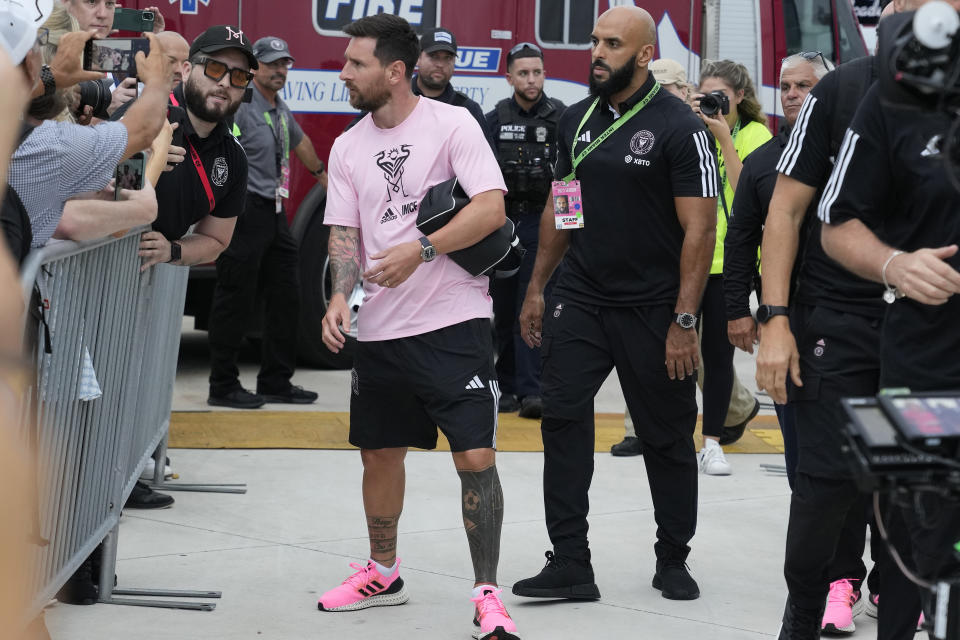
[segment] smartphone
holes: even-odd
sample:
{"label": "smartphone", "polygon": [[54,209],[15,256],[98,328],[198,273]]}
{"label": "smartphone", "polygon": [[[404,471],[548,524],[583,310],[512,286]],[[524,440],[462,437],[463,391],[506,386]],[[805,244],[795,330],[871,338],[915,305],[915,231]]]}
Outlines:
{"label": "smartphone", "polygon": [[155,19],[154,11],[123,8],[116,8],[114,14],[112,29],[124,31],[143,32],[153,32]]}
{"label": "smartphone", "polygon": [[106,39],[93,39],[88,41],[84,49],[83,68],[92,71],[109,72],[118,77],[137,76],[136,62],[135,57],[137,52],[143,51],[145,55],[149,55],[149,41],[145,38],[108,38]]}
{"label": "smartphone", "polygon": [[115,175],[115,199],[119,200],[120,189],[135,190],[143,189],[145,165],[145,156],[143,152],[138,152],[125,161],[120,163],[117,167]]}

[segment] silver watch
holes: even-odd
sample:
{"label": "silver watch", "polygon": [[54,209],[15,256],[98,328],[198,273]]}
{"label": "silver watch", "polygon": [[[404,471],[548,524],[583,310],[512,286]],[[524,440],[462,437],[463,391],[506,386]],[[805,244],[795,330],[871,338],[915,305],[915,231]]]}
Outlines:
{"label": "silver watch", "polygon": [[696,322],[696,315],[689,313],[677,313],[673,321],[681,327],[681,328],[686,330],[695,328]]}

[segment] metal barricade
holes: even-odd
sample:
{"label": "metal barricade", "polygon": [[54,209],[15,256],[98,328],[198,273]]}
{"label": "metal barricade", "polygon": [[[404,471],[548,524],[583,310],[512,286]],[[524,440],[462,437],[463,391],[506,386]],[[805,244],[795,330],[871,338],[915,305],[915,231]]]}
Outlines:
{"label": "metal barricade", "polygon": [[[59,242],[30,254],[21,272],[27,306],[25,342],[35,353],[36,379],[24,402],[23,436],[37,450],[39,502],[36,521],[41,544],[37,547],[31,592],[34,596],[31,613],[38,612],[103,540],[102,572],[100,602],[212,610],[214,604],[146,601],[123,601],[113,598],[113,576],[120,511],[149,456],[167,435],[188,269],[160,264],[141,273],[138,253],[141,228],[118,239],[110,238],[90,243]],[[219,592],[137,592],[146,595],[175,595],[219,597]]]}

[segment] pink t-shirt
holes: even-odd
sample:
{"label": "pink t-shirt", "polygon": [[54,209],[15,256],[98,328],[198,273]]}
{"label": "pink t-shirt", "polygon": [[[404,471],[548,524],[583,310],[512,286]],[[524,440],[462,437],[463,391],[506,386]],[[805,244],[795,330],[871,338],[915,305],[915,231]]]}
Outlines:
{"label": "pink t-shirt", "polygon": [[[424,235],[415,227],[419,204],[429,188],[456,176],[469,197],[487,191],[506,188],[497,161],[476,120],[466,109],[421,97],[413,111],[399,126],[380,130],[369,115],[336,139],[330,154],[329,181],[324,224],[361,228],[361,273],[372,268],[375,262],[368,257]],[[407,281],[392,289],[364,282],[365,297],[358,315],[358,340],[377,341],[417,335],[476,318],[493,316],[487,276],[473,277],[444,254],[428,263],[422,263]]]}

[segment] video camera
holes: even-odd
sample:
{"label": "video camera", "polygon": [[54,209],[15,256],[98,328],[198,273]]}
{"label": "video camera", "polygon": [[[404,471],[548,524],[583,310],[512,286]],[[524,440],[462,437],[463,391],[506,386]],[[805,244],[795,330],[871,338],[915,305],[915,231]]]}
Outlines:
{"label": "video camera", "polygon": [[[960,501],[960,391],[931,393],[882,393],[874,398],[846,398],[841,401],[849,419],[845,435],[848,443],[845,449],[854,468],[858,485],[863,491],[892,494],[892,499],[910,497],[922,492],[931,492]],[[941,640],[960,640],[960,580],[944,580],[927,586],[932,596],[933,614],[927,622],[931,627],[931,637]]]}
{"label": "video camera", "polygon": [[940,152],[949,160],[948,175],[954,187],[960,192],[960,14],[948,3],[938,0],[923,5],[917,12],[894,15],[880,22],[880,85],[883,98],[893,104],[942,112],[949,120],[940,142]]}

